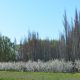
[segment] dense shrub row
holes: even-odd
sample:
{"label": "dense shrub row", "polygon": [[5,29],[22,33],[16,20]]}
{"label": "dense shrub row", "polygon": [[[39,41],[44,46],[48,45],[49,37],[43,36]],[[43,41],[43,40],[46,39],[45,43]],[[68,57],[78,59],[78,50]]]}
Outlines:
{"label": "dense shrub row", "polygon": [[[0,65],[0,70],[10,70],[23,71],[27,71],[40,72],[71,72],[73,68],[72,62],[71,61],[67,62],[63,60],[58,61],[60,60],[51,60],[47,62],[43,62],[39,60],[36,62],[32,61],[24,62],[1,62]],[[77,71],[80,72],[80,61],[78,60],[75,61],[76,65],[75,67],[79,70]]]}

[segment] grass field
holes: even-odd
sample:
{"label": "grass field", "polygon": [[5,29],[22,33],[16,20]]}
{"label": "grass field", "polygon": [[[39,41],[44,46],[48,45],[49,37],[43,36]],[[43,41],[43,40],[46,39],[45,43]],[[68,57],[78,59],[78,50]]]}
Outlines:
{"label": "grass field", "polygon": [[80,80],[80,73],[73,73],[75,74],[69,73],[51,73],[37,72],[19,72],[5,71],[0,71],[0,80]]}

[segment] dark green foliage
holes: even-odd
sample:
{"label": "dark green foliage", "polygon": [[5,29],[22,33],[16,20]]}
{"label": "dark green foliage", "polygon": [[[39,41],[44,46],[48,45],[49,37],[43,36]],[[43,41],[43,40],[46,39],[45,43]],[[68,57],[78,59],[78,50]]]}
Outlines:
{"label": "dark green foliage", "polygon": [[15,52],[15,44],[11,42],[9,38],[4,36],[1,36],[0,34],[0,61],[14,61],[15,59],[15,55],[16,57]]}

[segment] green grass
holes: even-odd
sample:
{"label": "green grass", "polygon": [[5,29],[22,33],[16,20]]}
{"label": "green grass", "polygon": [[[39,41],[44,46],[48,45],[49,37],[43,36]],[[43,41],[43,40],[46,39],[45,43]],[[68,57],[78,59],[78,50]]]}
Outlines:
{"label": "green grass", "polygon": [[8,71],[0,71],[0,80],[80,80],[80,73],[73,73],[75,74],[69,73],[52,73],[38,72],[22,72]]}

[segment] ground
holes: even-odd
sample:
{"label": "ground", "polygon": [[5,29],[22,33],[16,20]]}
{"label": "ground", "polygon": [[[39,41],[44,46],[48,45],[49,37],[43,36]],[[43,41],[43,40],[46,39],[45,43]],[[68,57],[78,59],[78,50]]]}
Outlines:
{"label": "ground", "polygon": [[0,80],[80,80],[80,73],[52,73],[38,72],[22,72],[8,71],[0,71]]}

